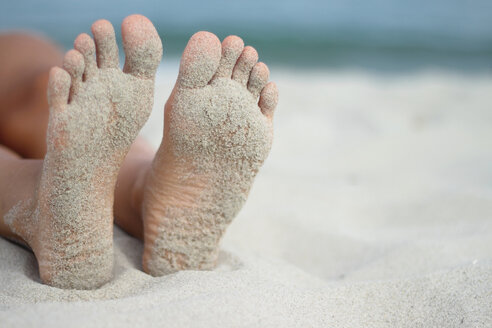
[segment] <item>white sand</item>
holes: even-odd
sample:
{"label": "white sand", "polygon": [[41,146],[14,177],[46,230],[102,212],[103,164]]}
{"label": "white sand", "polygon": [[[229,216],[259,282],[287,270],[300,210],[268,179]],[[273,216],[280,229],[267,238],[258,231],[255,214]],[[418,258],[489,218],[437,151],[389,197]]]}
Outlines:
{"label": "white sand", "polygon": [[[250,198],[225,235],[218,269],[207,272],[182,272],[158,278],[149,277],[140,270],[142,244],[119,230],[115,231],[116,277],[111,283],[96,291],[65,291],[40,284],[33,254],[0,238],[0,327],[207,327],[492,327],[492,78],[434,73],[423,73],[412,76],[388,77],[345,72],[310,76],[304,73],[282,73],[271,69],[281,93],[272,152],[252,189]],[[162,107],[172,86],[175,73],[162,68],[159,79],[155,109],[144,133],[158,146],[162,126]]]}

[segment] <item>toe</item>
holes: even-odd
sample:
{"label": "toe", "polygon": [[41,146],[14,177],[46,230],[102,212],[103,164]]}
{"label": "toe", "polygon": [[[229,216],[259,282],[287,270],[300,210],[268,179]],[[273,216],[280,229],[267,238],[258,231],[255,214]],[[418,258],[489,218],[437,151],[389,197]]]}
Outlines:
{"label": "toe", "polygon": [[82,82],[82,77],[84,70],[84,59],[81,53],[76,50],[72,50],[68,51],[65,56],[63,62],[63,69],[68,72],[70,76],[72,81],[70,91],[70,99],[72,99],[75,94],[77,94],[79,89]]}
{"label": "toe", "polygon": [[109,21],[105,20],[98,20],[93,24],[91,28],[95,43],[96,48],[96,52],[97,64],[99,68],[118,68],[119,64],[118,55],[118,48],[116,43],[115,34],[113,27]]}
{"label": "toe", "polygon": [[178,79],[178,86],[188,88],[192,88],[201,87],[207,85],[217,70],[221,57],[221,44],[218,38],[212,33],[202,31],[193,35],[189,41],[183,53],[181,61]]}
{"label": "toe", "polygon": [[49,75],[48,90],[48,102],[51,110],[57,112],[62,111],[66,108],[68,100],[71,80],[69,74],[64,70],[58,67],[53,67],[50,71]]}
{"label": "toe", "polygon": [[90,36],[85,33],[81,33],[76,39],[74,43],[74,48],[81,53],[84,58],[84,65],[85,67],[83,77],[84,81],[85,80],[89,79],[96,74],[97,67],[95,59],[95,47],[94,42]]}
{"label": "toe", "polygon": [[259,102],[259,106],[263,114],[271,119],[273,116],[273,114],[278,102],[278,91],[275,82],[270,82],[265,86],[261,92]]}
{"label": "toe", "polygon": [[232,78],[245,86],[249,78],[250,73],[253,67],[256,63],[258,59],[258,54],[256,50],[250,46],[244,47],[244,49],[236,63],[232,74]]}
{"label": "toe", "polygon": [[217,72],[215,74],[214,78],[231,78],[233,69],[236,63],[244,48],[244,43],[242,39],[236,36],[228,36],[222,43],[222,54]]}
{"label": "toe", "polygon": [[125,59],[124,72],[128,73],[140,78],[154,78],[156,70],[160,62],[162,55],[162,43],[156,30],[150,20],[141,15],[132,15],[125,18],[121,26],[122,33],[123,45],[126,57]]}
{"label": "toe", "polygon": [[261,91],[265,86],[268,81],[269,77],[269,70],[266,64],[260,62],[255,65],[251,71],[248,83],[248,90],[252,93],[254,97],[258,97]]}

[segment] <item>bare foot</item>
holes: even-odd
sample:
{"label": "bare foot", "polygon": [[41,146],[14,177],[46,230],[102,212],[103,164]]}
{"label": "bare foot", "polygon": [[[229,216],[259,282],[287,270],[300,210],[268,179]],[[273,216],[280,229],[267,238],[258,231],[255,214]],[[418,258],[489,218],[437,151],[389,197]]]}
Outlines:
{"label": "bare foot", "polygon": [[162,44],[151,22],[143,16],[135,15],[126,18],[122,24],[122,34],[126,58],[123,72],[119,69],[118,52],[113,28],[109,22],[104,20],[97,21],[92,27],[95,42],[86,34],[79,35],[75,41],[74,48],[65,55],[64,70],[56,67],[51,70],[48,91],[50,110],[47,142],[48,146],[37,191],[30,204],[20,204],[9,213],[10,226],[33,250],[38,261],[41,279],[44,283],[61,288],[90,289],[98,287],[105,283],[112,277],[113,259],[112,241],[113,219],[113,194],[119,168],[130,146],[150,114],[153,102],[154,75],[162,54]]}
{"label": "bare foot", "polygon": [[277,103],[277,90],[274,83],[267,84],[269,72],[265,64],[257,63],[258,55],[252,47],[243,48],[243,41],[235,36],[230,36],[221,43],[215,35],[207,32],[198,32],[191,38],[184,52],[176,85],[165,107],[164,137],[146,180],[143,203],[144,240],[145,244],[143,259],[144,271],[157,276],[184,269],[210,269],[215,266],[219,242],[227,227],[245,202],[254,178],[269,152],[273,136],[272,123],[273,111]]}

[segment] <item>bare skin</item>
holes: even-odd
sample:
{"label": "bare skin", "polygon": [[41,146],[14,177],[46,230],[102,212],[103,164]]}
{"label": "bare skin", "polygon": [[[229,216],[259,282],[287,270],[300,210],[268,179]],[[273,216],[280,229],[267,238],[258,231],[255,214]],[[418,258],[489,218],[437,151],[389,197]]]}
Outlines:
{"label": "bare skin", "polygon": [[[249,178],[241,178],[242,187],[240,191],[230,188],[226,193],[228,197],[218,197],[224,204],[218,204],[224,222],[211,236],[201,236],[211,242],[197,261],[190,261],[201,248],[189,242],[185,252],[173,253],[171,248],[165,251],[155,245],[166,243],[166,235],[162,233],[162,227],[178,231],[180,226],[173,227],[173,223],[187,218],[165,216],[166,208],[191,208],[191,216],[200,217],[210,209],[197,192],[215,192],[217,180],[209,171],[198,171],[193,167],[182,166],[183,158],[176,155],[175,147],[169,135],[173,130],[170,118],[180,98],[186,94],[187,89],[199,90],[209,85],[220,94],[220,83],[233,84],[243,94],[250,98],[251,105],[247,108],[263,122],[259,128],[270,132],[269,137],[255,142],[270,146],[271,140],[272,118],[277,101],[277,90],[273,83],[268,83],[268,68],[263,63],[257,63],[257,52],[251,47],[244,48],[242,40],[234,36],[226,38],[222,44],[211,33],[201,32],[193,37],[184,53],[177,84],[165,108],[166,119],[163,142],[156,155],[150,146],[141,138],[134,142],[120,167],[114,192],[114,221],[129,233],[145,241],[144,270],[153,275],[160,275],[183,269],[211,269],[215,263],[219,241],[224,231],[246,198],[255,174],[265,158],[268,152],[255,159],[253,165],[238,171],[237,175]],[[42,178],[43,161],[22,159],[16,154],[20,153],[25,157],[39,157],[28,154],[43,154],[43,147],[33,142],[26,141],[21,145],[28,152],[20,152],[21,147],[0,148],[0,181],[7,183],[0,184],[0,215],[5,216],[9,210],[28,195],[32,195]],[[209,76],[199,84],[190,86],[184,83],[196,68],[203,70],[196,61],[191,60],[192,55],[204,56]],[[15,239],[21,239],[35,249],[21,234],[13,232],[11,228],[0,219],[0,234]],[[102,202],[98,213],[104,212],[106,230],[112,196],[108,196]],[[233,166],[244,159],[226,155],[228,162],[223,165]],[[200,238],[200,234],[192,236],[185,234],[178,238],[187,241]],[[207,160],[212,161],[228,152],[223,148],[220,154],[212,154]],[[238,205],[231,211],[226,211],[227,202],[233,200]],[[116,180],[114,171],[104,184],[113,185]],[[194,178],[184,181],[181,177],[194,174]],[[114,156],[116,162],[121,162],[121,152]],[[252,148],[248,142],[237,147]],[[199,232],[203,227],[198,224],[193,228]],[[39,138],[43,137],[43,132],[36,132]],[[7,140],[17,137],[15,132]],[[207,225],[216,224],[212,219]],[[201,206],[189,206],[195,202]],[[198,153],[189,156],[204,156]],[[38,123],[32,121],[33,128]],[[4,125],[11,126],[8,120]],[[29,117],[29,110],[24,115]],[[108,189],[104,194],[111,194]]]}
{"label": "bare skin", "polygon": [[41,38],[24,34],[14,34],[0,35],[0,144],[11,149],[23,157],[42,159],[46,152],[46,135],[48,120],[48,103],[46,95],[50,68],[54,66],[61,66],[63,61],[63,54],[57,46],[49,41]]}

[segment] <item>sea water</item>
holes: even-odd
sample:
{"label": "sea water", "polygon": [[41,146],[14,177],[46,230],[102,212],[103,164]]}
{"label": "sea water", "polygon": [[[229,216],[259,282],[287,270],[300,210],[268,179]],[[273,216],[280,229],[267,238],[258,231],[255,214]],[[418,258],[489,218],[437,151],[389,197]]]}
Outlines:
{"label": "sea water", "polygon": [[163,39],[165,55],[172,58],[180,55],[189,37],[198,30],[206,30],[216,33],[221,39],[230,34],[240,35],[246,43],[255,46],[260,54],[260,59],[271,65],[284,65],[289,67],[312,68],[326,67],[330,68],[347,67],[394,71],[437,68],[492,74],[492,0],[486,0],[331,0],[294,1],[290,0],[255,0],[233,1],[218,0],[202,1],[164,1],[160,0],[108,1],[96,0],[74,1],[59,0],[49,1],[24,0],[20,1],[3,1],[0,5],[0,29],[27,29],[39,31],[69,48],[79,32],[90,32],[90,24],[97,19],[106,18],[114,24],[119,38],[119,27],[123,18],[131,13],[139,13],[151,18]]}

